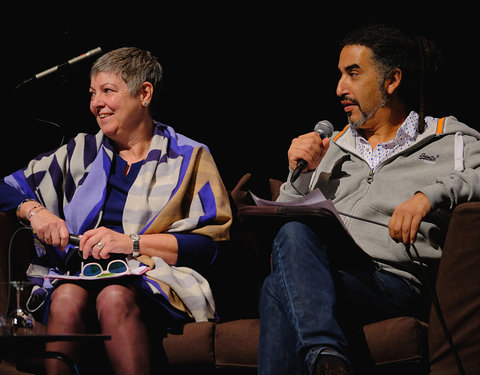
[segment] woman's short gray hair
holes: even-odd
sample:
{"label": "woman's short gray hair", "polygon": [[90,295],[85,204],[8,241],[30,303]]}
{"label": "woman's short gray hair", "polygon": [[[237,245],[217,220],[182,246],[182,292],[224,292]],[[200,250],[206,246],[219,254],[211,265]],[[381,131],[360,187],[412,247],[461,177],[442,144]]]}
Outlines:
{"label": "woman's short gray hair", "polygon": [[90,72],[90,78],[101,72],[112,72],[118,74],[126,83],[130,93],[135,96],[139,94],[141,85],[145,82],[150,82],[154,88],[158,87],[163,75],[163,71],[161,66],[157,59],[148,51],[133,47],[125,47],[113,50],[103,55],[95,61]]}

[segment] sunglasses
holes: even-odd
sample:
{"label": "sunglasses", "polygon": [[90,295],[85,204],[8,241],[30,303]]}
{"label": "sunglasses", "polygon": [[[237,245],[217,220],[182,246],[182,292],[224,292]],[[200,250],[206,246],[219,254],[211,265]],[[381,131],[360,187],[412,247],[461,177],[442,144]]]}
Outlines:
{"label": "sunglasses", "polygon": [[84,264],[83,261],[81,267],[81,272],[80,276],[87,277],[102,277],[116,275],[129,272],[129,268],[126,262],[120,259],[116,259],[108,263],[106,270],[105,271],[99,263],[88,263]]}

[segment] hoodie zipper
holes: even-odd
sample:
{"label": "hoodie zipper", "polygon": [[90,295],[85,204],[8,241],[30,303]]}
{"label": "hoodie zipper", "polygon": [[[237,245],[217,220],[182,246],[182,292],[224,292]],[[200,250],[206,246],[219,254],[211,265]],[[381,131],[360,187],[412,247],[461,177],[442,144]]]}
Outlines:
{"label": "hoodie zipper", "polygon": [[375,173],[373,169],[371,169],[369,174],[366,179],[367,183],[370,185],[373,181],[374,173]]}

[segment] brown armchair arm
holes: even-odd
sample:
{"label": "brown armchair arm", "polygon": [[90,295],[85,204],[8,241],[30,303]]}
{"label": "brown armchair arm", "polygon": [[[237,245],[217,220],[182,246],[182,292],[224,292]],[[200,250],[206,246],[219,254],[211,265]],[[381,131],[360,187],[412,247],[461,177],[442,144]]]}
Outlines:
{"label": "brown armchair arm", "polygon": [[[455,210],[451,219],[441,260],[439,266],[436,282],[436,290],[443,315],[450,334],[458,350],[466,374],[476,373],[480,367],[480,202],[472,202],[459,205]],[[438,318],[433,308],[432,308],[428,333],[431,368],[431,375],[450,374],[458,373],[454,357],[451,352]]]}

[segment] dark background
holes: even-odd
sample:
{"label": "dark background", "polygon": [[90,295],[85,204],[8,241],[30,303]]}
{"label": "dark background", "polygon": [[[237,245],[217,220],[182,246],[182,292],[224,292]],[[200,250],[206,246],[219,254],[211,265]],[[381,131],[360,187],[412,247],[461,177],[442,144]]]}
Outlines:
{"label": "dark background", "polygon": [[433,88],[427,113],[438,117],[452,115],[474,128],[480,127],[475,118],[478,83],[477,31],[468,10],[422,6],[423,10],[392,4],[390,9],[367,9],[360,3],[350,3],[325,11],[318,5],[247,5],[243,3],[215,6],[180,4],[174,8],[159,2],[153,7],[141,2],[130,2],[128,7],[99,8],[94,4],[77,8],[72,4],[67,12],[60,9],[43,10],[21,9],[3,14],[2,31],[3,88],[6,98],[2,101],[1,176],[22,167],[36,154],[53,149],[59,145],[61,133],[57,127],[33,119],[43,119],[60,125],[68,139],[79,132],[95,133],[98,127],[89,111],[89,71],[93,58],[77,64],[60,74],[55,74],[14,90],[19,83],[39,72],[68,60],[98,46],[105,52],[123,46],[137,46],[152,51],[164,67],[164,79],[154,113],[154,119],[174,127],[177,131],[208,145],[216,161],[227,188],[232,188],[243,173],[250,172],[254,175],[254,190],[262,195],[269,177],[285,180],[287,173],[286,152],[293,137],[312,130],[318,120],[329,119],[338,131],[347,123],[335,93],[337,79],[338,41],[345,33],[363,23],[372,22],[392,23],[413,34],[422,34],[437,43],[444,52],[443,72]]}

